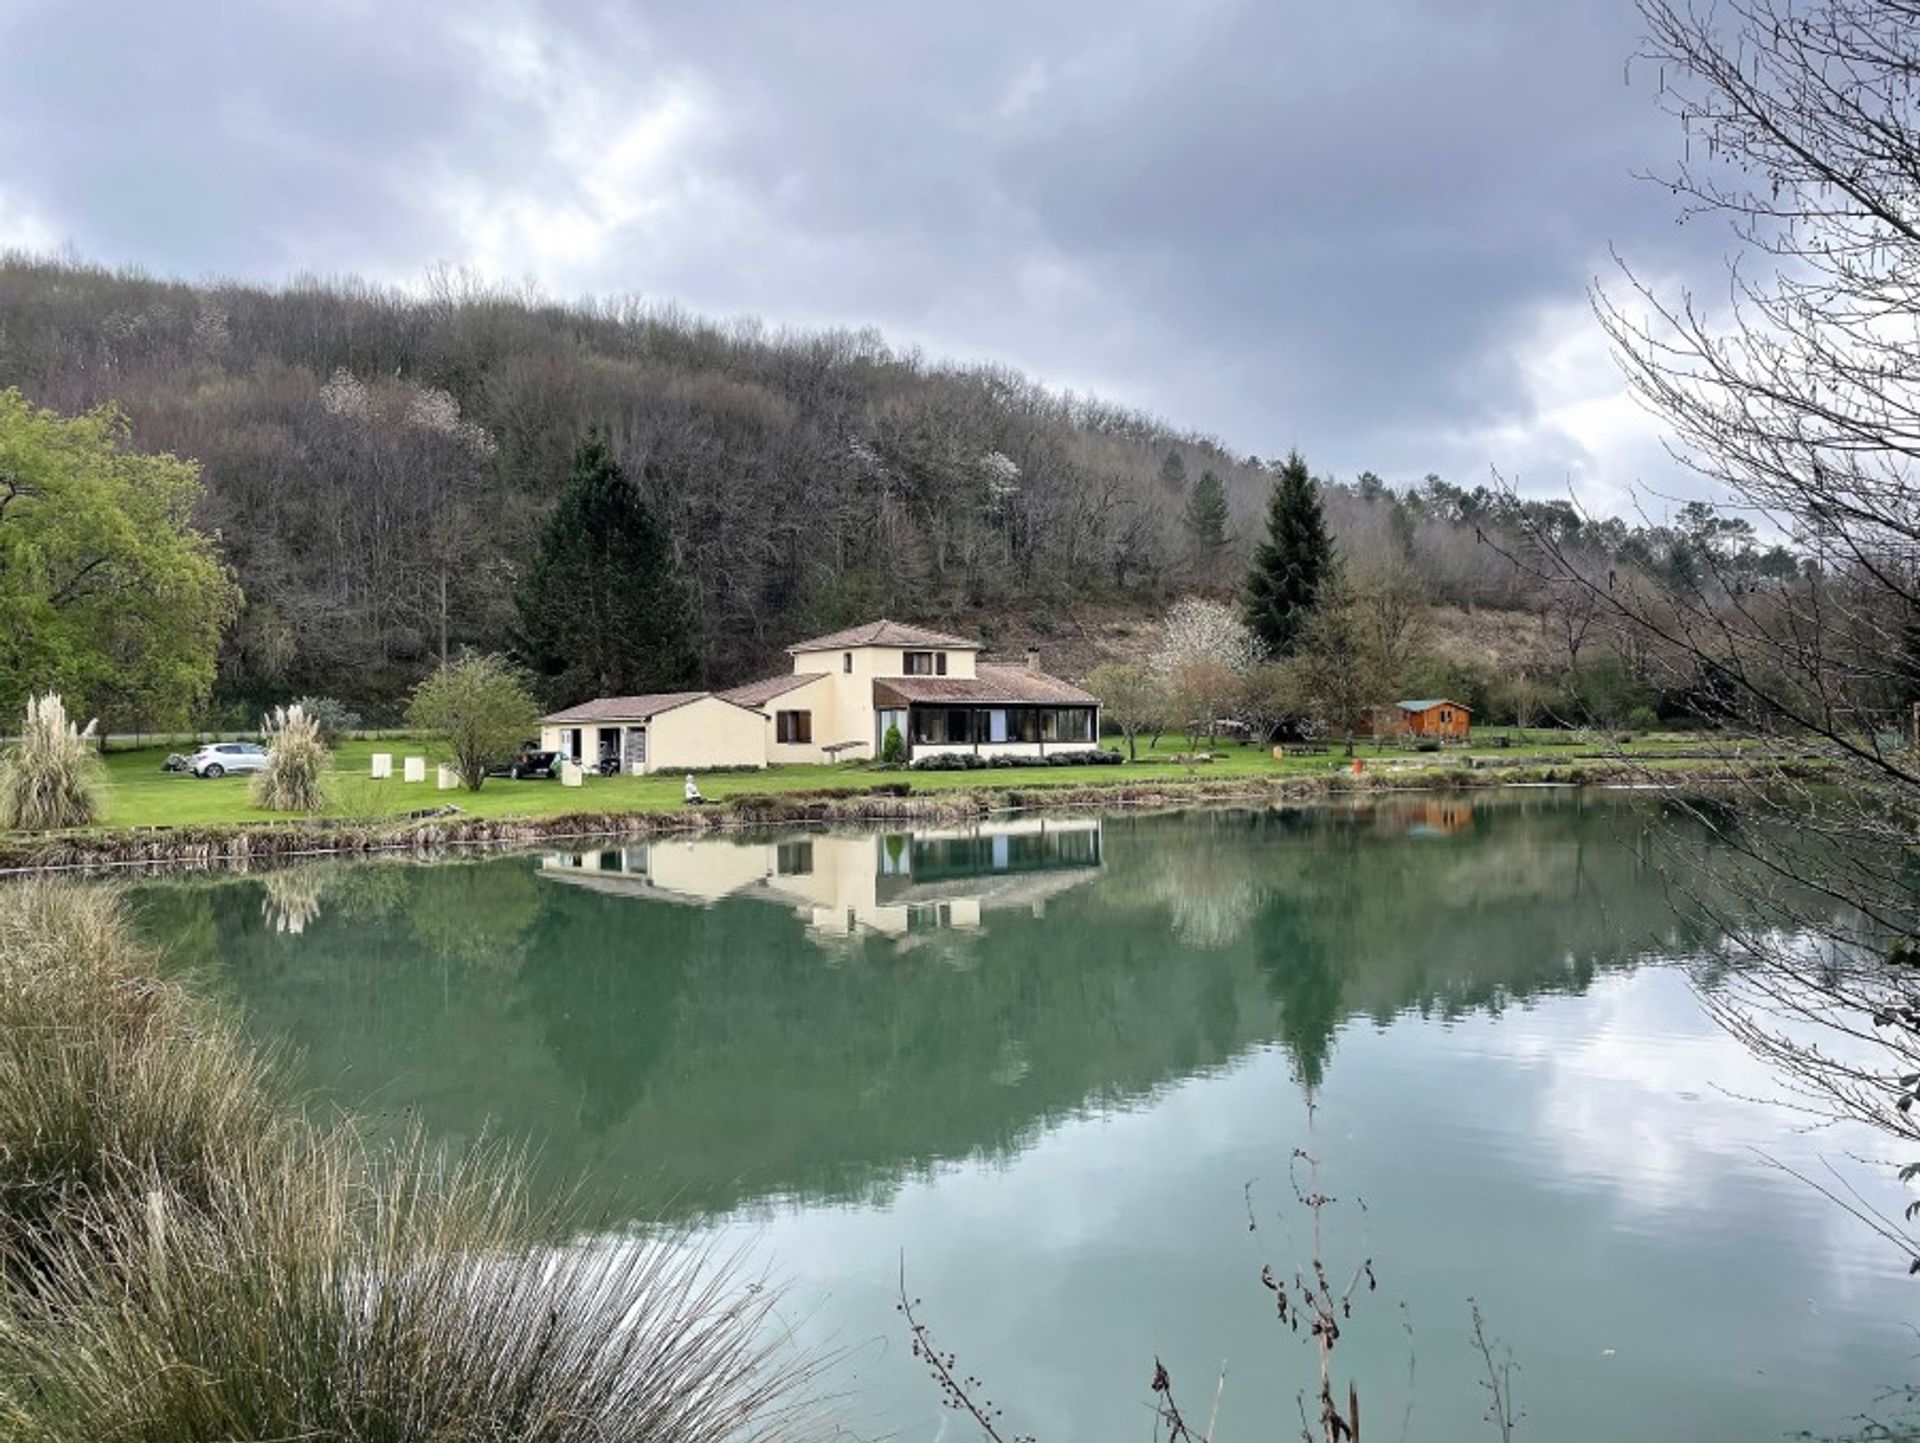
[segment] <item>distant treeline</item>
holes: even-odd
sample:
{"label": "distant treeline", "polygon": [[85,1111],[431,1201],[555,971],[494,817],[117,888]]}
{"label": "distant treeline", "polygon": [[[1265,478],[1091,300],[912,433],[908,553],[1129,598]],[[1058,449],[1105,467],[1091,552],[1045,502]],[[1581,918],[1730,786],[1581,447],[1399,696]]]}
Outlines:
{"label": "distant treeline", "polygon": [[[207,486],[201,525],[216,532],[245,597],[221,652],[219,694],[248,703],[307,692],[355,698],[378,712],[452,649],[513,647],[513,592],[583,432],[599,429],[668,528],[692,602],[699,666],[713,684],[748,675],[797,635],[880,614],[931,620],[989,610],[1017,617],[1093,598],[1158,605],[1177,592],[1237,588],[1273,482],[1269,464],[1131,409],[1048,390],[1003,367],[936,365],[863,332],[783,333],[748,322],[721,325],[628,299],[563,304],[442,274],[409,293],[349,280],[301,280],[283,288],[178,282],[17,255],[0,260],[0,384],[68,415],[108,402],[127,413],[136,447],[197,458]],[[1793,568],[1786,553],[1760,555],[1739,525],[1703,510],[1659,529],[1584,520],[1566,503],[1528,503],[1431,479],[1396,487],[1368,474],[1349,484],[1322,482],[1329,524],[1350,566],[1411,569],[1433,602],[1547,610],[1540,584],[1484,542],[1489,531],[1511,534],[1518,508],[1581,544],[1601,564],[1629,564],[1656,574],[1697,569],[1696,548],[1740,552],[1761,568]]]}

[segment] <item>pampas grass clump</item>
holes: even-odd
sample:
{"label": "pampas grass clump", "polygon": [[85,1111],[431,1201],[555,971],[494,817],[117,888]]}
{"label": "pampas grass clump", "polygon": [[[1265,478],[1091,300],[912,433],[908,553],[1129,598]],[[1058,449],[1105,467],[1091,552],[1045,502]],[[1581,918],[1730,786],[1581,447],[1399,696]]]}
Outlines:
{"label": "pampas grass clump", "polygon": [[312,813],[321,809],[325,802],[322,780],[330,759],[319,720],[297,704],[277,709],[262,721],[268,752],[267,768],[256,774],[252,786],[253,801],[265,810]]}
{"label": "pampas grass clump", "polygon": [[101,818],[103,791],[99,760],[92,744],[96,723],[91,721],[83,731],[71,722],[59,695],[50,693],[27,702],[19,740],[0,759],[0,826],[26,831],[87,826]]}

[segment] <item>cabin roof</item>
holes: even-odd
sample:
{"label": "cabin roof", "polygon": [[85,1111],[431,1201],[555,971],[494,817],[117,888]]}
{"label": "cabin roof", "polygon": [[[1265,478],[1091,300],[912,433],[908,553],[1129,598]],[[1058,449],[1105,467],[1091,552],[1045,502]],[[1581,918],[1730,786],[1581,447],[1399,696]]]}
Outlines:
{"label": "cabin roof", "polygon": [[1428,699],[1403,700],[1395,703],[1400,709],[1410,712],[1423,712],[1444,705],[1451,706],[1462,711],[1471,712],[1473,708],[1446,698],[1432,698]]}

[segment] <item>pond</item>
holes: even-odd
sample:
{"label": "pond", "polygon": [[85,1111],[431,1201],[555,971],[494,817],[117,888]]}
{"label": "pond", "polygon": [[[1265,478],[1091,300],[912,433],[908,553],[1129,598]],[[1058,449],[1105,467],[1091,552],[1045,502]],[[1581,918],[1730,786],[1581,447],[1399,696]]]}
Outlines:
{"label": "pond", "polygon": [[1542,792],[1293,809],[1017,819],[961,828],[666,839],[566,854],[325,865],[232,879],[147,882],[134,889],[141,923],[264,1039],[288,1045],[313,1100],[456,1144],[485,1135],[527,1141],[542,1188],[587,1187],[612,1234],[665,1221],[752,1247],[789,1286],[785,1307],[799,1339],[835,1350],[839,1416],[857,1437],[969,1438],[911,1355],[894,1307],[903,1273],[924,1319],[1021,1430],[1048,1440],[1148,1438],[1148,1376],[1164,1360],[1190,1414],[1218,1409],[1221,1440],[1298,1436],[1297,1391],[1313,1381],[1310,1346],[1277,1322],[1260,1266],[1287,1277],[1311,1258],[1311,1225],[1295,1195],[1296,1148],[1319,1159],[1328,1263],[1338,1285],[1372,1259],[1334,1361],[1358,1382],[1371,1437],[1490,1439],[1468,1299],[1515,1360],[1521,1436],[1553,1440],[1852,1437],[1912,1370],[1916,1291],[1889,1248],[1793,1172],[1850,1185],[1893,1212],[1906,1201],[1866,1137],[1805,1130],[1772,1078],[1705,1016],[1682,967],[1715,941],[1669,898],[1670,845],[1704,840],[1652,798]]}

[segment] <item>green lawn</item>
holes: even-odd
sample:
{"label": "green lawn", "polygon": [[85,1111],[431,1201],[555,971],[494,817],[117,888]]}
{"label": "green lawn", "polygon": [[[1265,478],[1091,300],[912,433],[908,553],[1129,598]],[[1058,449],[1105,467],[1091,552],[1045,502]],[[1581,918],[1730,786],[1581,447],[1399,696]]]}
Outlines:
{"label": "green lawn", "polygon": [[[1350,765],[1337,742],[1325,755],[1273,758],[1267,749],[1228,742],[1215,747],[1212,762],[1191,766],[1172,760],[1188,748],[1183,738],[1170,737],[1142,751],[1140,761],[1117,767],[1029,768],[944,772],[884,771],[862,763],[776,767],[756,772],[710,774],[700,778],[699,787],[710,798],[908,782],[917,792],[976,787],[1019,788],[1194,779],[1270,778],[1324,773]],[[377,750],[402,755],[432,755],[431,746],[388,740],[344,742],[336,754],[328,817],[367,820],[450,803],[473,817],[540,816],[589,811],[657,811],[682,806],[682,779],[679,775],[605,778],[590,775],[581,789],[564,788],[556,781],[489,780],[480,793],[436,790],[431,763],[426,784],[371,780],[370,757]],[[254,808],[247,776],[205,780],[160,771],[166,747],[109,753],[108,827],[204,825],[291,820]],[[1497,751],[1484,734],[1466,754],[1561,761],[1600,754],[1595,745],[1574,743],[1568,734],[1536,731]],[[1363,744],[1358,749],[1369,765],[1424,766],[1463,754],[1453,749],[1439,756]],[[1709,738],[1658,735],[1634,740],[1625,750],[1641,755],[1708,750]]]}

